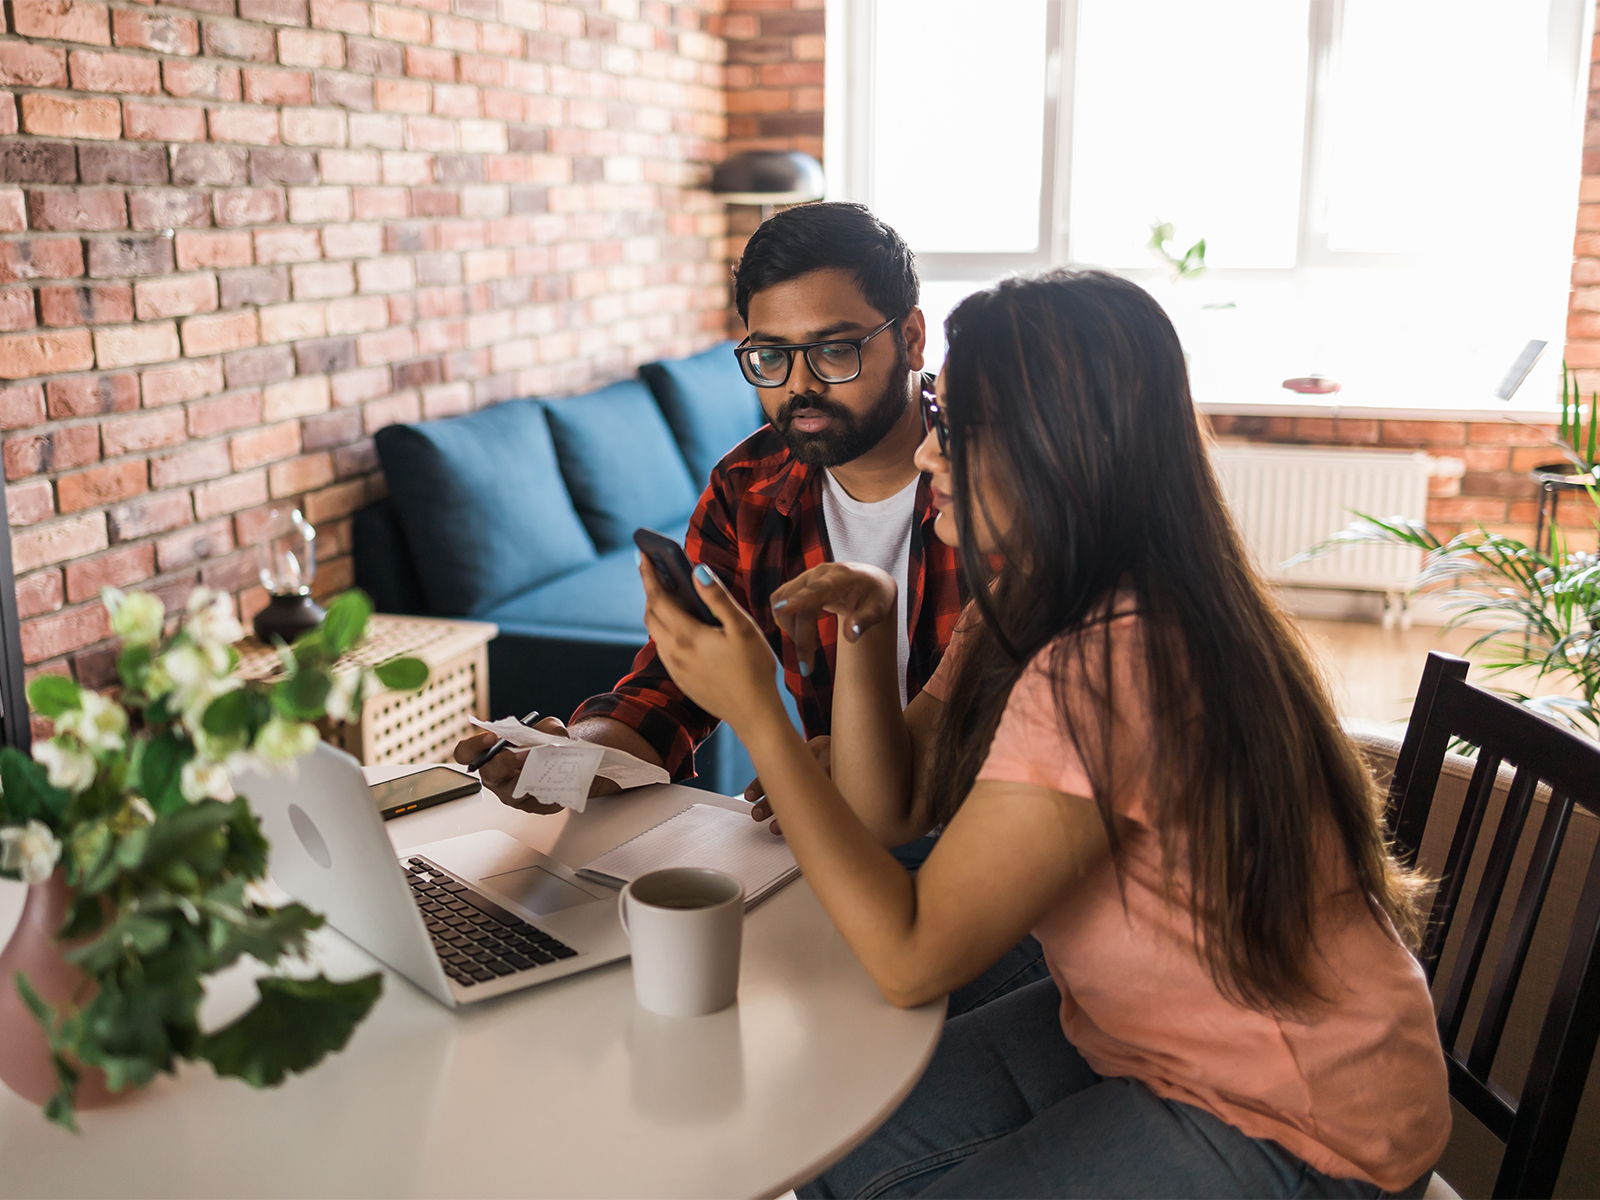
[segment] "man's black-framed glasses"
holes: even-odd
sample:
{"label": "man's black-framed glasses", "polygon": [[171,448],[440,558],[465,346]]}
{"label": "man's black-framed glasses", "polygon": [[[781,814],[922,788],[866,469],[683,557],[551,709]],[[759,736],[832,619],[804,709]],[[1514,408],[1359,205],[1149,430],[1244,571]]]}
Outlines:
{"label": "man's black-framed glasses", "polygon": [[924,386],[921,392],[921,410],[924,433],[936,431],[941,455],[948,458],[949,454],[948,448],[950,433],[947,415],[943,409],[934,390]]}
{"label": "man's black-framed glasses", "polygon": [[809,369],[818,381],[828,384],[842,384],[858,379],[862,369],[861,347],[895,324],[898,318],[891,318],[869,334],[857,339],[839,339],[801,344],[750,345],[748,337],[733,350],[746,379],[756,387],[771,388],[782,386],[790,376],[794,352],[804,352]]}

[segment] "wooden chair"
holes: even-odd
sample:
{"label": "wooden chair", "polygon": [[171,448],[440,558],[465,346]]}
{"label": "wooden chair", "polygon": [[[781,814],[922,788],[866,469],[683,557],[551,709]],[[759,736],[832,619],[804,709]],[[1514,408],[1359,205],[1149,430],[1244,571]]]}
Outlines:
{"label": "wooden chair", "polygon": [[[1390,787],[1387,820],[1398,851],[1409,866],[1415,864],[1450,743],[1457,738],[1478,748],[1476,765],[1452,832],[1419,958],[1432,984],[1449,945],[1447,983],[1435,995],[1452,1096],[1504,1144],[1494,1196],[1552,1196],[1600,1033],[1600,849],[1589,853],[1570,926],[1519,1097],[1490,1078],[1574,811],[1600,814],[1600,746],[1466,682],[1467,661],[1438,652],[1430,653]],[[1509,919],[1499,911],[1516,863],[1522,869]],[[1476,882],[1464,928],[1453,923],[1470,877]],[[1501,942],[1484,990],[1475,988],[1492,941]],[[1474,855],[1493,809],[1500,811],[1486,855]],[[1543,809],[1530,849],[1522,836],[1530,815]],[[1477,1012],[1469,1043],[1463,1035],[1470,1009]],[[1507,767],[1515,770],[1508,787],[1497,787]]]}

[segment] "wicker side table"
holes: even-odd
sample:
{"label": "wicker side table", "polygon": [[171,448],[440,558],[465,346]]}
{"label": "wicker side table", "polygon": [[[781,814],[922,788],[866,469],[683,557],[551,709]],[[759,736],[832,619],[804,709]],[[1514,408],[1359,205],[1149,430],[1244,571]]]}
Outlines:
{"label": "wicker side table", "polygon": [[[370,618],[366,639],[340,662],[372,666],[401,654],[424,660],[430,671],[428,683],[417,693],[378,692],[367,698],[359,721],[325,728],[323,737],[368,765],[449,761],[451,748],[472,731],[468,717],[489,718],[487,644],[499,631],[493,623],[375,614]],[[265,678],[279,666],[274,650],[251,637],[236,644],[241,657],[238,673],[245,678]]]}

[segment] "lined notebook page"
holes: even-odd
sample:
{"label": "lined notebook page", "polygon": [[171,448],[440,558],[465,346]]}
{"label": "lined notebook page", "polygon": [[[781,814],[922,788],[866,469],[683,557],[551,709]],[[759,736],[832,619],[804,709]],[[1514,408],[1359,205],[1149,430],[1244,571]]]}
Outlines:
{"label": "lined notebook page", "polygon": [[798,875],[799,869],[785,841],[746,814],[703,804],[696,804],[593,860],[578,872],[620,886],[649,871],[674,867],[705,867],[724,871],[743,882],[747,908]]}

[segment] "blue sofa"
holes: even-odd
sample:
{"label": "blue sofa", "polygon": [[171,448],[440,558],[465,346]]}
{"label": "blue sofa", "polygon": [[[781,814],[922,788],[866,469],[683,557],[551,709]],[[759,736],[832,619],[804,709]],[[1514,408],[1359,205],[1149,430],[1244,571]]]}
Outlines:
{"label": "blue sofa", "polygon": [[[533,708],[566,719],[583,699],[610,690],[647,639],[632,534],[641,525],[681,539],[716,461],[765,421],[758,401],[725,343],[689,358],[646,364],[635,378],[575,398],[509,400],[461,417],[385,428],[375,437],[390,496],[356,514],[353,531],[356,579],[382,612],[472,618],[495,622],[501,632],[489,645],[491,708],[496,715],[518,715]],[[729,794],[743,788],[752,774],[747,754],[725,727],[697,753],[698,786]]]}

